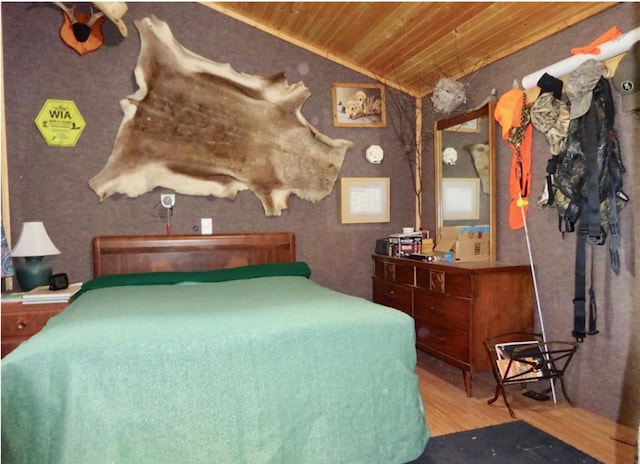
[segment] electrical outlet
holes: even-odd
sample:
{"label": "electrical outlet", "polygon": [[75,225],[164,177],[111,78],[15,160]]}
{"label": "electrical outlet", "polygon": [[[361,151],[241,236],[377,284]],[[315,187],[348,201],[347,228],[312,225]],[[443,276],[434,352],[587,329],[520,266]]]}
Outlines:
{"label": "electrical outlet", "polygon": [[175,194],[161,194],[161,196],[160,201],[162,206],[168,209],[174,207],[175,203]]}
{"label": "electrical outlet", "polygon": [[201,218],[201,234],[204,235],[209,235],[213,234],[213,219],[211,218]]}

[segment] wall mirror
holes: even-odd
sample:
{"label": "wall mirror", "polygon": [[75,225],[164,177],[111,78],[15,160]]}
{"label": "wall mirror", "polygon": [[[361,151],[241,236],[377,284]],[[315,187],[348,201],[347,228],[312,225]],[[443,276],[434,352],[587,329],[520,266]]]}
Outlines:
{"label": "wall mirror", "polygon": [[495,103],[491,101],[484,106],[470,112],[435,122],[434,133],[436,217],[436,242],[440,239],[443,226],[489,226],[490,241],[489,246],[489,259],[494,262],[496,255],[496,195],[495,124],[493,116]]}

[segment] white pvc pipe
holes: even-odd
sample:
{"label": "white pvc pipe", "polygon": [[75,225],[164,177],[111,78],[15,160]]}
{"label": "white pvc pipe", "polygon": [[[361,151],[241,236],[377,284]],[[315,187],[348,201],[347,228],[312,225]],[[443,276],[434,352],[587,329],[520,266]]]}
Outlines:
{"label": "white pvc pipe", "polygon": [[526,76],[522,80],[522,85],[523,89],[528,90],[537,86],[537,83],[544,73],[546,73],[554,77],[559,78],[570,73],[587,60],[592,59],[603,61],[625,52],[630,49],[633,44],[640,39],[640,26],[612,40],[599,45],[600,54],[581,54],[575,55]]}
{"label": "white pvc pipe", "polygon": [[[548,361],[550,361],[549,351],[543,317],[542,313],[535,269],[531,247],[530,239],[527,225],[527,221],[524,206],[521,204],[520,208],[522,216],[528,253],[535,295],[535,299],[544,349],[543,352],[548,354],[545,355]],[[554,405],[557,405],[557,398],[555,389],[554,378],[549,379]],[[519,192],[519,202],[523,201],[521,194]]]}

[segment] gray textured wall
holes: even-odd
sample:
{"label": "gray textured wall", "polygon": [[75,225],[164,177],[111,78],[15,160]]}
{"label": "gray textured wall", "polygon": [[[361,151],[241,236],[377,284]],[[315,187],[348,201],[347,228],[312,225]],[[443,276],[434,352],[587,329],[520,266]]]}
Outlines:
{"label": "gray textured wall", "polygon": [[[376,239],[402,230],[402,226],[413,225],[415,205],[408,163],[400,153],[392,128],[334,128],[332,121],[332,82],[372,82],[368,78],[236,21],[196,3],[159,3],[130,3],[126,18],[130,36],[123,40],[110,22],[104,25],[106,44],[95,52],[80,56],[61,41],[58,34],[62,21],[62,12],[50,3],[2,3],[7,121],[7,141],[12,234],[17,238],[22,221],[42,220],[62,255],[48,258],[56,271],[68,273],[71,281],[86,280],[91,276],[90,241],[94,235],[117,234],[164,234],[164,221],[157,218],[161,188],[134,199],[118,195],[101,202],[88,185],[89,179],[98,173],[106,163],[122,118],[119,101],[137,90],[133,74],[139,51],[139,37],[132,20],[153,14],[168,23],[178,42],[195,53],[218,62],[231,64],[237,71],[265,76],[285,71],[289,83],[303,81],[313,94],[302,107],[304,117],[328,137],[353,140],[356,145],[347,152],[340,175],[344,177],[391,177],[391,223],[344,225],[340,224],[339,179],[332,194],[316,205],[292,196],[289,209],[280,217],[266,217],[258,198],[249,191],[239,193],[235,200],[178,195],[173,220],[173,234],[190,234],[203,217],[213,217],[215,232],[292,231],[296,233],[299,259],[307,261],[313,270],[313,279],[332,288],[364,297],[370,297],[371,256]],[[47,98],[74,100],[88,125],[75,148],[48,147],[33,121]],[[380,144],[387,153],[381,165],[371,165],[363,155],[370,144]],[[302,62],[309,66],[309,74],[301,75],[297,69]]]}
{"label": "gray textured wall", "polygon": [[[302,109],[303,115],[328,137],[352,139],[356,145],[348,151],[340,176],[391,177],[392,218],[389,224],[341,225],[339,219],[339,188],[316,206],[292,196],[283,217],[266,218],[257,197],[246,191],[233,200],[177,195],[173,233],[191,233],[201,217],[213,217],[215,232],[292,231],[297,235],[298,257],[311,265],[314,280],[337,290],[369,298],[371,258],[375,239],[400,230],[404,225],[413,225],[414,201],[410,169],[390,126],[384,129],[332,127],[331,90],[332,82],[371,82],[367,78],[195,3],[130,3],[126,19],[131,34],[123,41],[110,23],[105,25],[106,44],[100,50],[80,57],[57,37],[63,15],[50,3],[2,3],[7,144],[12,233],[17,238],[22,221],[42,220],[62,254],[49,259],[56,272],[67,272],[73,282],[91,277],[90,240],[97,234],[164,234],[163,221],[157,218],[160,189],[132,200],[118,195],[101,203],[86,182],[106,164],[122,116],[118,101],[136,90],[133,73],[139,50],[139,39],[131,20],[152,14],[169,23],[177,40],[191,51],[218,62],[227,62],[240,72],[264,75],[285,71],[290,83],[302,80],[313,93]],[[635,286],[633,205],[622,216],[622,272],[614,277],[608,272],[605,249],[595,250],[600,265],[596,280],[600,310],[600,334],[583,343],[566,379],[573,398],[581,406],[631,425],[638,425],[638,349],[631,327],[638,329],[637,306],[632,296]],[[567,57],[571,47],[587,44],[614,25],[625,31],[637,26],[638,4],[624,3],[481,70],[468,81],[469,108],[481,102],[494,87],[500,95],[509,89],[513,80]],[[550,339],[570,340],[572,318],[574,236],[562,240],[556,228],[556,211],[529,209],[529,229],[545,324]],[[32,122],[47,98],[74,100],[88,125],[75,148],[48,147]],[[509,150],[505,143],[498,140],[498,260],[528,263],[524,231],[511,231],[507,226]],[[628,114],[616,114],[627,171],[626,190],[634,202],[638,193],[633,183],[638,120]],[[432,150],[424,159],[423,223],[427,228],[434,227]],[[548,151],[543,135],[534,134],[533,195],[541,190]],[[385,159],[379,167],[365,162],[364,149],[373,143],[385,148]],[[425,97],[426,127],[432,127],[433,113]],[[308,63],[310,72],[303,76],[297,71],[300,63]],[[432,138],[426,137],[426,147],[432,147]]]}
{"label": "gray textured wall", "polygon": [[[617,276],[610,271],[607,247],[595,247],[595,285],[599,310],[598,321],[599,334],[588,338],[579,348],[566,376],[569,394],[577,404],[636,428],[640,419],[640,348],[637,333],[640,318],[637,300],[633,294],[638,285],[635,262],[637,249],[634,214],[640,192],[637,186],[637,155],[640,150],[639,134],[640,118],[617,109],[616,120],[626,172],[624,190],[631,198],[630,204],[621,214],[621,273]],[[606,11],[480,70],[462,81],[469,82],[469,109],[480,103],[492,88],[496,88],[498,97],[510,89],[514,80],[521,82],[522,77],[570,56],[570,48],[588,44],[615,25],[624,33],[638,27],[640,3],[622,3]],[[557,211],[553,209],[538,210],[533,204],[528,211],[527,222],[544,323],[549,340],[572,340],[574,279],[575,234],[570,234],[563,240],[558,228]],[[524,229],[511,230],[508,225],[508,183],[511,152],[506,142],[497,140],[498,192],[497,260],[529,263]],[[543,133],[534,130],[532,162],[532,200],[543,188],[547,160],[551,157]],[[427,157],[424,164],[426,184],[432,184],[433,157]],[[425,223],[433,210],[425,199]],[[620,108],[620,95],[612,88],[615,106]],[[434,114],[427,107],[426,114]]]}

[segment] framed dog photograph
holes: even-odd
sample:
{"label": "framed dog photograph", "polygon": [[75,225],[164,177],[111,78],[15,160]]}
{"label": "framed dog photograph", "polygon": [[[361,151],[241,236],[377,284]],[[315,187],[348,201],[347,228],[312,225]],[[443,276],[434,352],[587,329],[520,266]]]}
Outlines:
{"label": "framed dog photograph", "polygon": [[385,87],[380,84],[365,84],[333,83],[333,121],[335,127],[386,127]]}

